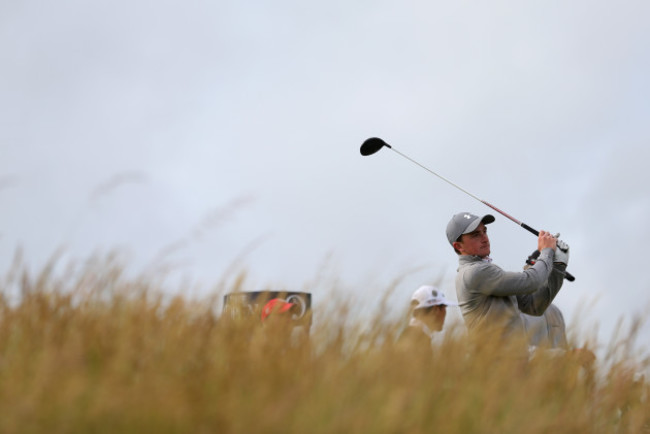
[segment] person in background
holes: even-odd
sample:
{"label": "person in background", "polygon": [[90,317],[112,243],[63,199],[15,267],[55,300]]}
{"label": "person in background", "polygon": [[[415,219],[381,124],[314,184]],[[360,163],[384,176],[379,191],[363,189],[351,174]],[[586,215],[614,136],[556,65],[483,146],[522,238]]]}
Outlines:
{"label": "person in background", "polygon": [[569,348],[566,336],[566,326],[561,310],[554,304],[550,304],[542,316],[535,316],[522,314],[526,331],[529,338],[529,345],[533,347],[543,347],[553,349],[563,349],[565,350]]}
{"label": "person in background", "polygon": [[408,327],[404,330],[399,339],[401,342],[408,341],[427,345],[431,345],[431,341],[435,333],[443,330],[446,314],[446,310],[447,306],[457,306],[458,304],[447,299],[444,293],[434,286],[428,285],[423,285],[414,292],[411,298],[411,304],[410,309],[411,313]]}
{"label": "person in background", "polygon": [[551,355],[570,357],[583,367],[589,367],[595,362],[596,358],[595,354],[587,348],[570,348],[566,335],[566,326],[562,311],[552,303],[540,317],[522,314],[527,334],[529,338],[529,351],[530,357],[534,357],[540,349]]}
{"label": "person in background", "polygon": [[[554,304],[550,304],[547,308],[542,316],[533,316],[522,313],[522,317],[528,337],[529,349],[530,357],[533,357],[539,348],[556,355],[564,355],[573,357],[580,365],[587,367],[592,365],[596,358],[595,354],[590,350],[586,348],[570,348],[566,335],[566,324],[561,310]],[[535,250],[527,259],[524,268],[526,270],[533,266],[540,254],[539,250]]]}

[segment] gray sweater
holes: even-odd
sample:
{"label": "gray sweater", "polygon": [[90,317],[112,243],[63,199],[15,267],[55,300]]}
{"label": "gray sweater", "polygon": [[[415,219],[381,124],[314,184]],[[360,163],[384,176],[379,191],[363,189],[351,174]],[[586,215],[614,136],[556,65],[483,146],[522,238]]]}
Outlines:
{"label": "gray sweater", "polygon": [[459,255],[459,266],[456,278],[456,288],[462,314],[469,331],[486,331],[501,328],[503,337],[515,334],[522,337],[526,337],[526,329],[521,313],[537,316],[541,316],[559,291],[563,283],[563,273],[554,270],[564,271],[565,265],[553,264],[554,250],[546,247],[541,253],[535,265],[521,272],[507,272],[491,262],[476,256]]}

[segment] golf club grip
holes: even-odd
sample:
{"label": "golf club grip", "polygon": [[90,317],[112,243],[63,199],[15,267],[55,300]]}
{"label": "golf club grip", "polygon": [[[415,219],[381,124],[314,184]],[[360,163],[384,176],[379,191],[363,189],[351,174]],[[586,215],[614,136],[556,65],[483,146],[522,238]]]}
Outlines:
{"label": "golf club grip", "polygon": [[[539,236],[539,231],[538,231],[533,228],[522,222],[520,226],[537,236]],[[567,271],[564,271],[564,277],[569,281],[574,282],[575,278],[572,274]]]}
{"label": "golf club grip", "polygon": [[533,234],[537,236],[539,236],[539,231],[538,231],[535,229],[522,222],[520,225],[522,227]]}

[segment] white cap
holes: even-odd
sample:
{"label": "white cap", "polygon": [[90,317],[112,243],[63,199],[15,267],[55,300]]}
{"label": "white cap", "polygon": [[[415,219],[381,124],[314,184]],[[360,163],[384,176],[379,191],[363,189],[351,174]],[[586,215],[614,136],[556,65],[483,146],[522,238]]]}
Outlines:
{"label": "white cap", "polygon": [[438,305],[453,306],[457,306],[458,303],[446,299],[444,292],[441,291],[435,287],[430,285],[423,285],[414,292],[411,298],[412,302],[418,302],[414,309],[426,308]]}

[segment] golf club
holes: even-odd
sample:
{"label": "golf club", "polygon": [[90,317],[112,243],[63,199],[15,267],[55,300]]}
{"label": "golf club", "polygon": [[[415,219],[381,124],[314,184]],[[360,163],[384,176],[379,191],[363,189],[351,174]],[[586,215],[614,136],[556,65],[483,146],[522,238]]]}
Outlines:
{"label": "golf club", "polygon": [[[487,206],[515,223],[535,235],[539,237],[539,231],[509,215],[488,202],[481,199],[444,177],[421,164],[397,150],[380,138],[372,137],[364,141],[360,148],[360,152],[362,156],[366,156],[373,155],[384,147],[388,148],[444,181]],[[574,281],[575,277],[568,272],[565,272],[565,278],[570,281]]]}

